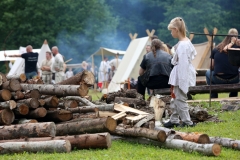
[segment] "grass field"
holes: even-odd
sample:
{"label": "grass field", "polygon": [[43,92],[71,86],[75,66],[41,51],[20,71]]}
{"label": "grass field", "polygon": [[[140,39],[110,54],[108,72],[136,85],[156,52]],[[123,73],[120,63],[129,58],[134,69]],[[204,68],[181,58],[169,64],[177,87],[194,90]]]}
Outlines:
{"label": "grass field", "polygon": [[[75,150],[69,153],[61,153],[63,154],[55,153],[51,154],[43,153],[32,154],[26,153],[21,154],[5,155],[1,155],[0,159],[8,160],[50,160],[54,159],[61,160],[77,160],[81,159],[98,160],[107,160],[105,159],[114,160],[130,160],[134,159],[138,160],[140,159],[147,160],[151,159],[162,160],[203,160],[207,159],[222,160],[240,160],[240,151],[232,150],[233,149],[222,148],[221,154],[217,157],[210,157],[197,153],[188,153],[181,150],[175,150],[163,148],[156,147],[151,145],[144,145],[126,142],[120,141],[113,141],[111,148],[102,150],[98,149],[94,150]],[[178,128],[174,129],[186,132],[196,132],[205,133],[211,136],[215,136],[226,137],[240,140],[240,111],[230,112],[219,112],[221,105],[217,102],[213,102],[210,109],[207,102],[203,103],[202,102],[202,106],[208,108],[208,110],[211,110],[211,113],[217,115],[219,119],[224,120],[224,122],[218,123],[198,123],[197,127],[191,128],[184,128],[182,129]],[[102,93],[92,91],[89,92],[95,100],[100,98]],[[196,95],[192,98],[197,99],[208,99],[208,94],[204,95]],[[219,98],[222,97],[227,97],[227,94],[220,94]]]}

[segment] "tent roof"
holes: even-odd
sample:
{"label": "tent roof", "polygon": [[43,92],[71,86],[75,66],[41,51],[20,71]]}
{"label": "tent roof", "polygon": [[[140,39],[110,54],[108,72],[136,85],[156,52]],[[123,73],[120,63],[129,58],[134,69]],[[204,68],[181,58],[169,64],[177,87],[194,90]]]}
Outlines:
{"label": "tent roof", "polygon": [[125,51],[117,50],[106,48],[101,47],[92,55],[102,55],[102,50],[103,52],[103,54],[107,56],[114,56],[118,53],[120,54],[118,55],[123,55],[127,52]]}

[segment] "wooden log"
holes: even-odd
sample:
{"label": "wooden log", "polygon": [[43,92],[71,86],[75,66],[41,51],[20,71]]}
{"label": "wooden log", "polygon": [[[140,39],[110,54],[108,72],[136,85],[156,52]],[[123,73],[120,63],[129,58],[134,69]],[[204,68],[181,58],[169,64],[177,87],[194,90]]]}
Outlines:
{"label": "wooden log", "polygon": [[97,112],[100,110],[97,108],[88,108],[82,107],[79,107],[75,108],[67,108],[64,110],[70,111],[72,113],[84,113],[93,112]]}
{"label": "wooden log", "polygon": [[5,140],[0,141],[0,143],[11,142],[25,142],[23,141],[32,142],[36,141],[38,142],[42,141],[61,140],[69,140],[71,144],[72,150],[75,149],[107,149],[111,147],[111,135],[107,132],[103,132],[105,133],[87,134],[78,135],[68,136],[64,136],[50,137],[32,138],[19,139]]}
{"label": "wooden log", "polygon": [[88,92],[88,88],[87,86],[83,84],[79,86],[80,85],[61,85],[43,84],[20,84],[22,88],[24,91],[36,89],[39,90],[40,94],[47,95],[54,95],[62,97],[67,96],[86,96]]}
{"label": "wooden log", "polygon": [[209,137],[210,139],[210,143],[216,143],[224,147],[233,149],[240,150],[240,140],[235,140],[230,138],[216,137]]}
{"label": "wooden log", "polygon": [[119,97],[115,97],[114,102],[116,103],[123,102],[128,104],[128,105],[132,107],[137,106],[146,106],[146,101],[142,99],[132,98]]}
{"label": "wooden log", "polygon": [[154,117],[154,115],[150,114],[135,124],[134,127],[140,127],[145,123],[153,119]]}
{"label": "wooden log", "polygon": [[22,74],[14,75],[8,75],[6,76],[7,80],[16,79],[21,82],[25,82],[26,80],[27,79],[25,74],[23,72]]}
{"label": "wooden log", "polygon": [[58,124],[56,125],[57,129],[57,131],[56,135],[58,136],[71,135],[87,133],[97,133],[109,131],[114,131],[117,125],[116,121],[113,118],[109,117],[107,118],[101,118],[76,122],[62,124]]}
{"label": "wooden log", "polygon": [[8,125],[12,123],[14,121],[15,117],[15,116],[12,110],[8,109],[2,109],[4,110],[0,110],[0,125]]}
{"label": "wooden log", "polygon": [[7,80],[6,75],[4,73],[0,72],[0,76],[2,77],[1,80],[2,78],[2,83],[5,83]]}
{"label": "wooden log", "polygon": [[52,111],[48,111],[46,116],[43,118],[49,120],[49,121],[58,122],[62,122],[71,120],[73,117],[73,116],[72,112],[64,110],[56,110]]}
{"label": "wooden log", "polygon": [[10,100],[12,96],[10,91],[6,89],[2,89],[1,91],[0,89],[0,100],[2,101],[6,101]]}
{"label": "wooden log", "polygon": [[44,98],[45,103],[44,107],[49,108],[57,108],[59,103],[59,99],[55,96],[50,96],[52,97],[49,97],[45,99]]}
{"label": "wooden log", "polygon": [[41,152],[55,153],[55,152],[59,153],[66,152],[70,152],[71,150],[71,145],[69,141],[67,140],[51,140],[53,141],[48,141],[30,142],[10,142],[0,143],[0,149],[1,147],[0,154],[20,153],[26,152],[30,152],[34,153]]}
{"label": "wooden log", "polygon": [[45,104],[46,103],[44,99],[38,99],[40,105],[42,108]]}
{"label": "wooden log", "polygon": [[206,121],[208,119],[208,115],[209,116],[207,111],[202,108],[198,106],[194,107],[189,107],[189,110],[190,116],[195,118],[200,121]]}
{"label": "wooden log", "polygon": [[89,87],[93,86],[95,82],[95,79],[93,73],[89,71],[85,70],[85,71],[79,73],[63,81],[58,83],[60,85],[78,85],[81,83],[79,82],[84,83]]}
{"label": "wooden log", "polygon": [[34,89],[30,91],[26,91],[24,94],[25,99],[32,98],[34,98],[39,99],[41,96],[40,92],[36,89]]}
{"label": "wooden log", "polygon": [[161,142],[165,142],[167,137],[165,132],[160,130],[161,131],[146,129],[148,128],[133,127],[135,128],[128,128],[124,129],[126,128],[119,126],[117,126],[115,130],[111,133],[123,136],[138,137],[143,137],[148,138],[154,140],[156,140]]}
{"label": "wooden log", "polygon": [[4,109],[8,109],[7,108],[11,110],[15,108],[16,108],[16,102],[13,100],[8,100],[10,101],[0,102],[0,110]]}
{"label": "wooden log", "polygon": [[30,113],[26,116],[29,118],[41,118],[46,116],[47,115],[47,111],[44,107],[41,107],[37,108],[28,112]]}
{"label": "wooden log", "polygon": [[102,105],[88,106],[81,106],[81,108],[91,109],[98,108],[100,112],[101,111],[114,111],[114,104],[100,104]]}
{"label": "wooden log", "polygon": [[181,136],[183,140],[189,141],[197,143],[204,144],[210,143],[210,140],[208,135],[206,134],[194,133],[190,133],[180,132],[176,131],[176,134]]}
{"label": "wooden log", "polygon": [[35,109],[39,107],[39,103],[38,99],[34,98],[27,98],[29,99],[18,100],[17,103],[22,103],[27,104],[29,108],[31,108]]}
{"label": "wooden log", "polygon": [[150,105],[148,106],[153,107],[154,111],[155,119],[155,126],[161,126],[162,124],[162,119],[163,113],[165,109],[166,104],[160,99],[155,96],[152,96],[150,101]]}
{"label": "wooden log", "polygon": [[26,137],[54,137],[56,134],[56,127],[55,123],[51,122],[46,122],[44,123],[29,123],[13,125],[5,126],[0,127],[0,138],[1,140],[10,139],[16,139]]}
{"label": "wooden log", "polygon": [[[32,123],[37,123],[39,122],[35,119],[27,119],[23,118],[19,120],[18,123],[19,124]],[[1,142],[0,141],[0,143],[1,143]]]}
{"label": "wooden log", "polygon": [[11,94],[13,98],[13,99],[18,100],[26,98],[25,97],[24,93],[20,91],[15,91],[17,92],[11,92]]}
{"label": "wooden log", "polygon": [[122,140],[135,143],[142,144],[150,144],[155,146],[167,148],[172,149],[176,149],[181,150],[185,152],[191,152],[189,153],[196,152],[197,152],[207,156],[219,156],[221,152],[221,146],[217,144],[200,144],[183,140],[175,139],[171,139],[167,138],[164,144],[158,141],[153,140],[140,137],[135,138],[125,137],[122,136],[115,140]]}
{"label": "wooden log", "polygon": [[20,90],[21,90],[21,86],[19,81],[15,79],[10,79],[12,80],[7,81],[2,84],[2,88],[5,89],[10,90],[8,91],[14,92]]}
{"label": "wooden log", "polygon": [[91,102],[88,100],[87,99],[75,96],[68,96],[66,97],[65,98],[65,99],[70,100],[74,100],[79,101],[83,103],[88,106],[94,107],[94,109],[96,105]]}
{"label": "wooden log", "polygon": [[[235,83],[237,84],[228,84],[212,85],[211,87],[211,91],[212,93],[216,93],[221,92],[221,93],[230,92],[239,92],[240,90],[240,83]],[[189,87],[189,92],[187,93],[192,94],[209,93],[210,89],[210,86],[208,85],[201,85],[203,86],[199,86]],[[154,94],[161,94],[165,95],[166,94],[170,95],[170,89],[168,88],[166,89],[156,89],[154,90]]]}
{"label": "wooden log", "polygon": [[79,103],[75,100],[67,100],[63,102],[60,102],[58,105],[58,107],[63,109],[72,108],[77,108],[78,104]]}
{"label": "wooden log", "polygon": [[23,103],[17,103],[16,109],[13,110],[14,114],[19,115],[27,115],[29,113],[29,109],[28,105],[27,105]]}

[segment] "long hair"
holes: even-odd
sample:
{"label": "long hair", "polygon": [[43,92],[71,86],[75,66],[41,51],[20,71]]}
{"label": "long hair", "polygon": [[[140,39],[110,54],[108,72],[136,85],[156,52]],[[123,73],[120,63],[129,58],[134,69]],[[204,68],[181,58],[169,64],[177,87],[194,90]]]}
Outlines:
{"label": "long hair", "polygon": [[177,18],[172,19],[169,24],[168,26],[168,30],[170,30],[174,28],[175,28],[179,31],[182,36],[186,37],[187,28],[183,19],[184,18],[179,17],[175,17]]}
{"label": "long hair", "polygon": [[234,36],[237,36],[238,34],[238,33],[237,29],[233,28],[231,28],[228,32],[228,36],[225,37],[223,41],[216,46],[217,50],[220,52],[222,52],[225,46],[231,42],[231,38]]}
{"label": "long hair", "polygon": [[163,42],[158,39],[154,39],[153,41],[152,39],[151,48],[151,49],[153,53],[154,57],[156,57],[156,51],[160,49],[163,49]]}

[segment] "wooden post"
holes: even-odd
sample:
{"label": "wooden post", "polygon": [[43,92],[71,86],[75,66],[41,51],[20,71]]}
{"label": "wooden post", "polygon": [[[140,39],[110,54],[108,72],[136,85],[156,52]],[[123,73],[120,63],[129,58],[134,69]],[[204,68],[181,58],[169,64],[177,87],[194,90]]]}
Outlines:
{"label": "wooden post", "polygon": [[133,36],[132,33],[129,33],[129,35],[131,39],[132,40],[136,39],[138,35],[138,34],[136,33],[135,32]]}
{"label": "wooden post", "polygon": [[155,32],[154,28],[150,33],[149,29],[146,30],[148,36],[149,36],[150,39],[154,34]]}

